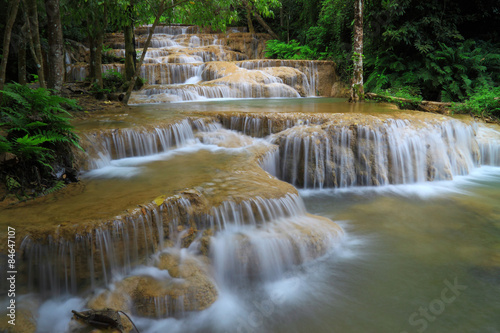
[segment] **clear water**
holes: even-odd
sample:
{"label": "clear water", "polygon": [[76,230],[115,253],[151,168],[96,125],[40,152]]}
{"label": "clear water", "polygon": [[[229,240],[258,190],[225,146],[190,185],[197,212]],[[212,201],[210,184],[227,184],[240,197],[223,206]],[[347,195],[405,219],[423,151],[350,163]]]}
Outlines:
{"label": "clear water", "polygon": [[[186,313],[183,318],[151,319],[132,317],[141,332],[437,332],[500,332],[500,167],[483,166],[474,170],[470,175],[456,177],[451,181],[429,182],[414,184],[299,191],[309,213],[329,218],[339,224],[345,232],[343,239],[324,256],[296,267],[277,279],[225,288],[219,285],[219,298],[210,308],[197,313]],[[136,171],[137,164],[115,164],[111,179],[102,170],[90,175],[88,196],[99,202],[98,194],[106,187],[112,188],[111,193],[124,192],[124,186],[135,193],[135,199],[147,197],[150,189],[141,184],[151,178],[149,186],[156,191],[166,187],[174,189],[211,180],[213,168],[219,170],[246,163],[237,155],[203,149],[198,152],[177,154],[171,158],[144,160],[143,173],[117,178],[115,170]],[[85,122],[84,127],[142,124],[158,118],[178,118],[184,111],[313,112],[351,112],[349,105],[340,100],[316,99],[303,99],[296,101],[286,100],[195,103],[176,104],[169,109],[159,106],[133,108],[137,113],[120,113],[104,115],[93,122]],[[44,300],[38,310],[37,332],[66,332],[72,311],[85,308],[87,294]],[[173,183],[166,177],[152,178],[159,169],[166,171],[177,180]],[[383,111],[383,107],[367,104],[367,113]],[[83,199],[80,204],[84,210],[87,203]],[[203,167],[208,160],[211,167]]]}
{"label": "clear water", "polygon": [[[210,308],[199,313],[187,314],[187,318],[155,320],[133,317],[142,332],[399,332],[500,332],[500,205],[500,167],[482,167],[469,176],[461,177],[453,181],[344,190],[302,190],[301,194],[309,212],[330,218],[340,224],[346,232],[343,242],[322,258],[299,267],[279,280],[229,291],[221,290],[219,298]],[[79,305],[80,300],[74,298],[47,301],[41,309],[66,310],[65,305]],[[44,332],[45,322],[52,316],[41,318],[39,332]]]}
{"label": "clear water", "polygon": [[[325,289],[327,308],[320,321],[304,319],[297,323],[300,327],[296,331],[307,331],[308,326],[319,325],[312,331],[331,332],[498,332],[500,328],[500,208],[500,168],[482,167],[469,176],[459,177],[455,181],[346,190],[318,191],[306,191],[302,193],[308,210],[312,213],[346,221],[342,224],[354,244],[346,244],[346,250],[351,250],[353,255],[346,260],[332,256],[325,260],[330,271],[325,276],[322,282],[331,287]],[[456,290],[449,285],[459,285]]]}

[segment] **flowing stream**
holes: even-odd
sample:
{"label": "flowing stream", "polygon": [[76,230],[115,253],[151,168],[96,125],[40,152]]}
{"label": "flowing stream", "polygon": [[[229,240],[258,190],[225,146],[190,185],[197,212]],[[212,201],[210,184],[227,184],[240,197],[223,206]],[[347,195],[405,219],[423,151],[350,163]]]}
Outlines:
{"label": "flowing stream", "polygon": [[[46,198],[1,210],[0,227],[15,226],[18,239],[17,322],[21,332],[85,332],[87,328],[72,318],[71,310],[100,309],[109,307],[127,312],[142,332],[500,332],[500,128],[463,118],[396,110],[389,105],[370,103],[352,105],[339,98],[263,98],[301,96],[315,85],[313,71],[305,73],[294,67],[289,67],[302,84],[260,80],[259,87],[269,85],[296,94],[260,95],[260,89],[243,96],[246,87],[228,80],[221,86],[239,91],[237,95],[215,97],[249,97],[253,99],[212,101],[190,82],[199,72],[181,79],[188,82],[159,83],[168,87],[145,88],[134,97],[138,105],[105,113],[97,113],[90,119],[76,122],[86,153],[80,157],[82,181]],[[163,62],[210,67],[207,56],[198,47],[222,48],[218,38],[195,35],[186,27],[162,28],[154,41],[150,63],[160,63],[162,58],[177,59]],[[198,101],[174,104],[182,94],[173,91],[196,91]],[[270,73],[239,64],[243,76],[264,77]],[[123,316],[126,333],[132,329]],[[241,55],[231,59],[240,61],[249,57]],[[2,308],[7,306],[8,298],[0,301]],[[151,100],[148,89],[158,95]]]}

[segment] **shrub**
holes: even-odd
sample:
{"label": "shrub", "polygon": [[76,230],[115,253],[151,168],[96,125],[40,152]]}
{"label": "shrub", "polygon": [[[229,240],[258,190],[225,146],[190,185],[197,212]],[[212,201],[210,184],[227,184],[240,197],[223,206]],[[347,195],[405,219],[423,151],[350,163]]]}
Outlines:
{"label": "shrub", "polygon": [[325,56],[323,53],[319,53],[314,49],[311,48],[307,45],[300,45],[300,43],[295,40],[292,40],[288,43],[283,42],[276,40],[269,40],[266,44],[266,51],[265,56],[266,58],[277,59],[310,60],[320,59],[318,58]]}
{"label": "shrub", "polygon": [[63,177],[66,181],[76,181],[76,172],[73,167],[73,160],[72,147],[79,147],[78,138],[69,122],[70,115],[63,106],[70,108],[78,108],[75,101],[52,94],[49,90],[41,88],[35,89],[14,83],[7,84],[1,93],[0,114],[0,154],[5,157],[1,168],[0,177],[10,190],[17,188],[25,194],[25,190],[29,188],[39,193],[44,193],[58,183],[59,178]]}
{"label": "shrub", "polygon": [[123,75],[116,70],[112,69],[108,70],[102,74],[103,78],[103,84],[105,89],[109,89],[112,93],[118,90],[123,84],[124,83],[124,79]]}
{"label": "shrub", "polygon": [[473,40],[467,40],[452,46],[440,42],[435,49],[419,56],[401,56],[396,53],[383,51],[374,56],[368,57],[365,70],[367,78],[364,90],[373,91],[390,87],[413,86],[418,86],[426,99],[448,102],[453,101],[457,102],[465,100],[476,88],[486,85],[492,86],[500,81],[500,55],[498,45],[487,42],[477,42]]}
{"label": "shrub", "polygon": [[486,84],[475,89],[469,96],[469,98],[460,104],[453,104],[452,109],[458,113],[469,113],[479,117],[492,117],[500,120],[500,87],[493,87]]}
{"label": "shrub", "polygon": [[[106,94],[117,92],[126,91],[128,88],[128,83],[125,78],[121,73],[114,69],[109,69],[102,74],[103,82],[103,89],[99,88],[97,82],[94,82],[91,87],[91,92],[98,98],[104,98]],[[140,89],[144,85],[146,81],[140,77],[138,77],[134,89]]]}

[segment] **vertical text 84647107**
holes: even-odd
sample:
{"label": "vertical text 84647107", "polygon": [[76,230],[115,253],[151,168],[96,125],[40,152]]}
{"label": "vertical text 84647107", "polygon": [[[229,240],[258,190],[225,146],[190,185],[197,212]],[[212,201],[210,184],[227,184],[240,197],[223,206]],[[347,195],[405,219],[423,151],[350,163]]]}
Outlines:
{"label": "vertical text 84647107", "polygon": [[9,302],[7,308],[7,317],[9,318],[8,323],[15,326],[16,312],[16,301],[15,297],[16,287],[16,273],[17,275],[16,266],[16,252],[15,245],[16,247],[15,234],[15,228],[11,227],[8,227],[7,247],[8,249],[8,268],[7,272],[8,288],[8,294]]}

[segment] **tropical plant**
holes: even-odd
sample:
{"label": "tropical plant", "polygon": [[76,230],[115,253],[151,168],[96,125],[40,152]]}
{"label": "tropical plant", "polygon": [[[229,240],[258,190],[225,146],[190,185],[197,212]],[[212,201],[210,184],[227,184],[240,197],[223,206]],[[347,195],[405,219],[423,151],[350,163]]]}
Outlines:
{"label": "tropical plant", "polygon": [[110,89],[111,93],[116,91],[123,85],[125,81],[123,76],[121,73],[114,69],[110,69],[103,73],[103,80],[104,88]]}
{"label": "tropical plant", "polygon": [[81,149],[78,143],[78,137],[74,132],[69,120],[71,116],[65,108],[78,108],[75,101],[52,94],[50,90],[42,88],[34,89],[14,83],[5,86],[4,90],[0,92],[2,97],[0,107],[0,154],[10,154],[11,158],[2,165],[0,177],[5,182],[18,183],[23,190],[29,188],[41,193],[52,187],[58,180],[57,173],[61,170],[67,170],[62,175],[72,168],[73,146]]}
{"label": "tropical plant", "polygon": [[288,43],[282,42],[278,40],[270,40],[266,42],[266,50],[265,54],[266,58],[277,59],[311,60],[324,59],[328,56],[323,52],[319,52],[312,48],[307,45],[301,45],[297,40],[292,40]]}
{"label": "tropical plant", "polygon": [[479,87],[475,88],[473,92],[469,94],[469,98],[462,103],[455,103],[451,106],[453,110],[458,113],[468,113],[482,118],[489,117],[500,119],[500,87],[495,87],[484,85]]}

